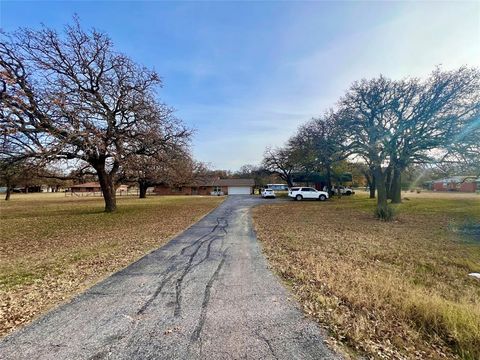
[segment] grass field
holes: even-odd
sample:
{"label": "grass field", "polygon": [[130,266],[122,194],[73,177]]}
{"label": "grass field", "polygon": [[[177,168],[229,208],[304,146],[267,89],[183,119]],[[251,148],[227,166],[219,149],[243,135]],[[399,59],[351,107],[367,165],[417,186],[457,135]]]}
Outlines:
{"label": "grass field", "polygon": [[467,238],[458,231],[463,224],[480,224],[480,195],[462,194],[403,193],[403,203],[397,206],[398,218],[392,223],[379,222],[373,218],[374,200],[368,199],[365,193],[361,192],[354,196],[322,202],[291,202],[266,205],[254,209],[255,227],[271,265],[286,282],[303,305],[305,311],[331,332],[333,346],[344,347],[353,358],[358,354],[366,354],[369,358],[396,359],[440,359],[451,358],[480,359],[480,282],[467,274],[471,272],[480,272],[480,238]]}
{"label": "grass field", "polygon": [[103,199],[99,197],[67,197],[63,194],[45,194],[13,195],[9,202],[0,201],[1,234],[0,238],[0,336],[5,334],[55,305],[69,298],[115,271],[127,265],[151,250],[165,243],[175,234],[186,228],[215,207],[223,200],[218,197],[150,197],[146,199],[127,197],[118,199],[119,212],[112,214],[103,213]]}

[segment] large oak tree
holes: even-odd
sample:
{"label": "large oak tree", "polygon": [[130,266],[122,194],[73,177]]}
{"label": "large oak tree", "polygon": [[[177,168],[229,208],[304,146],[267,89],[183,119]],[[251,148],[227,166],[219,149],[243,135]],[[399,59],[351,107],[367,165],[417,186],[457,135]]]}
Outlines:
{"label": "large oak tree", "polygon": [[377,206],[379,211],[386,210],[389,191],[393,202],[400,202],[400,193],[401,173],[412,164],[434,161],[435,153],[447,149],[452,149],[454,141],[462,141],[457,135],[465,131],[465,125],[477,117],[480,105],[480,74],[477,69],[461,68],[454,71],[442,71],[438,68],[424,81],[414,78],[395,81],[381,76],[377,78],[355,82],[340,101],[339,113],[343,120],[343,125],[349,136],[347,144],[372,167],[376,182],[378,195]]}
{"label": "large oak tree", "polygon": [[168,124],[169,118],[165,118],[156,99],[156,90],[162,83],[156,72],[138,65],[125,55],[115,51],[111,39],[105,34],[94,29],[89,31],[82,29],[76,19],[73,24],[65,27],[62,34],[45,27],[40,30],[21,29],[12,34],[1,34],[0,51],[0,99],[3,110],[0,115],[1,132],[10,137],[15,144],[23,148],[23,156],[40,157],[51,159],[79,159],[89,164],[97,174],[105,201],[105,211],[111,212],[116,210],[115,179],[123,161],[134,154],[145,153],[144,140],[151,132],[160,131]]}

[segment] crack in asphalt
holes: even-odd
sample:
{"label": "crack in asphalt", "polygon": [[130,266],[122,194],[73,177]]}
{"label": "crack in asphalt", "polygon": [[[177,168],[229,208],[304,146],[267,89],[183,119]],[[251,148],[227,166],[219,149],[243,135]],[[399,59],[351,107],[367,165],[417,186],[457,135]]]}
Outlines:
{"label": "crack in asphalt", "polygon": [[[164,286],[168,283],[175,273],[173,271],[172,273],[165,277],[163,279],[157,288],[154,293],[143,305],[137,312],[136,314],[138,315],[142,315],[148,308],[154,300],[158,297],[162,290]],[[171,271],[173,270],[172,268]]]}
{"label": "crack in asphalt", "polygon": [[[181,276],[176,283],[176,298],[174,315],[177,316],[180,314],[181,294],[181,286],[184,278],[193,268],[198,266],[210,257],[211,251],[211,247],[214,241],[223,238],[228,232],[225,227],[228,227],[228,221],[223,217],[219,217],[216,219],[217,223],[209,233],[202,235],[191,244],[181,249],[180,255],[182,255],[190,248],[196,246],[194,252],[190,255],[186,266]],[[174,276],[179,265],[174,263],[161,273],[164,277],[153,294],[142,306],[136,313],[137,316],[143,315],[153,302],[160,294],[165,286]],[[125,337],[121,335],[111,339],[103,346],[101,350],[95,353],[90,359],[94,360],[98,359],[102,359],[107,356],[113,347]],[[200,261],[192,266],[192,263],[195,257],[201,248],[207,241],[208,243],[205,257]],[[226,234],[224,235],[211,237],[217,229],[221,229]],[[126,332],[128,333],[139,320],[137,317],[127,328]],[[174,255],[168,260],[171,261],[179,255]]]}
{"label": "crack in asphalt", "polygon": [[207,310],[210,299],[211,293],[211,289],[221,270],[225,262],[226,257],[226,253],[229,248],[224,250],[222,255],[222,259],[217,267],[217,268],[209,280],[205,288],[204,297],[201,308],[201,313],[196,327],[191,336],[191,341],[197,341],[200,337],[206,318]]}
{"label": "crack in asphalt", "polygon": [[210,258],[211,251],[211,247],[213,243],[217,240],[223,239],[223,236],[216,236],[208,242],[207,249],[205,256],[198,262],[193,265],[192,266],[190,270],[190,271],[197,267],[203,263],[208,259]]}
{"label": "crack in asphalt", "polygon": [[[200,240],[195,241],[194,244],[198,244],[197,248],[193,252],[189,257],[187,264],[179,278],[176,281],[175,289],[176,293],[174,315],[176,317],[180,316],[181,312],[182,293],[182,289],[183,281],[185,277],[191,270],[197,266],[207,258],[210,254],[208,246],[207,249],[207,256],[201,261],[197,264],[192,266],[193,261],[195,257],[201,248],[206,242],[210,240],[209,247],[216,237],[212,238],[214,239],[208,238],[204,240],[199,243]],[[228,227],[228,221],[223,217],[219,217],[216,219],[217,223],[213,229],[210,233],[211,236],[218,228],[224,231],[225,235],[229,233],[225,228]],[[191,246],[183,248],[181,253],[183,254],[185,249],[191,247]],[[200,239],[205,238],[205,235]],[[220,223],[223,222],[223,224]]]}
{"label": "crack in asphalt", "polygon": [[271,340],[270,340],[266,337],[261,334],[260,333],[259,331],[255,331],[254,334],[260,339],[264,342],[265,342],[268,347],[270,352],[274,358],[278,360],[278,358],[271,343]]}
{"label": "crack in asphalt", "polygon": [[100,360],[106,358],[110,357],[109,356],[112,352],[113,347],[118,343],[124,339],[125,339],[129,332],[129,329],[126,329],[122,334],[118,335],[114,335],[106,339],[106,343],[101,346],[100,350],[98,350],[95,354],[88,358],[90,360]]}
{"label": "crack in asphalt", "polygon": [[[178,280],[176,286],[176,299],[175,314],[179,315],[178,305],[181,298],[181,289],[179,289],[179,285],[181,288],[181,283],[186,275],[190,270],[191,264],[195,256],[198,252],[203,244],[211,238],[209,238],[220,226],[225,232],[224,226],[228,226],[228,222],[225,221],[226,225],[221,225],[220,222],[223,217],[219,217],[216,219],[217,223],[212,229],[209,233],[203,235],[197,239],[191,244],[181,249],[180,254],[183,255],[186,250],[196,245],[198,245],[194,252],[189,258],[189,261],[181,277],[180,286]],[[160,294],[164,287],[171,279],[175,275],[178,265],[173,264],[165,270],[161,275],[167,275],[162,280],[156,289],[154,293],[143,305],[136,313],[138,315],[142,315],[148,308],[151,304]],[[168,260],[170,261],[179,255],[174,255]],[[203,239],[208,238],[205,240]],[[200,243],[198,246],[199,241]]]}
{"label": "crack in asphalt", "polygon": [[[198,244],[201,240],[215,232],[219,227],[224,229],[222,230],[226,232],[225,227],[228,227],[228,221],[224,219],[231,214],[229,213],[225,215],[227,216],[217,217],[216,220],[217,224],[211,229],[211,231],[206,234],[203,235],[190,244],[181,249],[181,250],[180,254],[183,255],[187,249],[191,248]],[[221,220],[225,221],[225,225],[221,225],[220,222]]]}

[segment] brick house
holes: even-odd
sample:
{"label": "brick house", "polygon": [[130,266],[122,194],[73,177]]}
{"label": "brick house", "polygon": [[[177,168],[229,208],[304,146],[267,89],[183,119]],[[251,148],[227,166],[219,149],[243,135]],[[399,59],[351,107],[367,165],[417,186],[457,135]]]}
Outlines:
{"label": "brick house", "polygon": [[[75,193],[90,193],[101,192],[101,187],[99,183],[97,182],[89,182],[81,184],[73,185],[69,188],[70,192]],[[121,185],[117,187],[116,191],[121,193],[126,192],[127,192],[129,186],[125,185]]]}
{"label": "brick house", "polygon": [[156,185],[153,192],[160,195],[248,195],[252,194],[255,183],[254,179],[212,179],[208,180],[198,181],[196,183],[189,185],[171,187],[167,185]]}
{"label": "brick house", "polygon": [[475,192],[480,190],[480,179],[475,176],[453,176],[453,177],[441,179],[433,181],[431,186],[433,191],[447,191],[470,192]]}

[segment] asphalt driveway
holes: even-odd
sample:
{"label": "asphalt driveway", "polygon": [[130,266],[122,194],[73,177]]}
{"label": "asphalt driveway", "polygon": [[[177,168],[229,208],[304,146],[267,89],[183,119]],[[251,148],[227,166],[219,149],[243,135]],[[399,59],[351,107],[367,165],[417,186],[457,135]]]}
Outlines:
{"label": "asphalt driveway", "polygon": [[331,359],[338,358],[326,348],[319,327],[304,316],[275,275],[269,271],[252,228],[250,208],[264,200],[247,196],[231,196],[215,210],[167,244],[98,284],[69,302],[0,341],[0,359]]}

